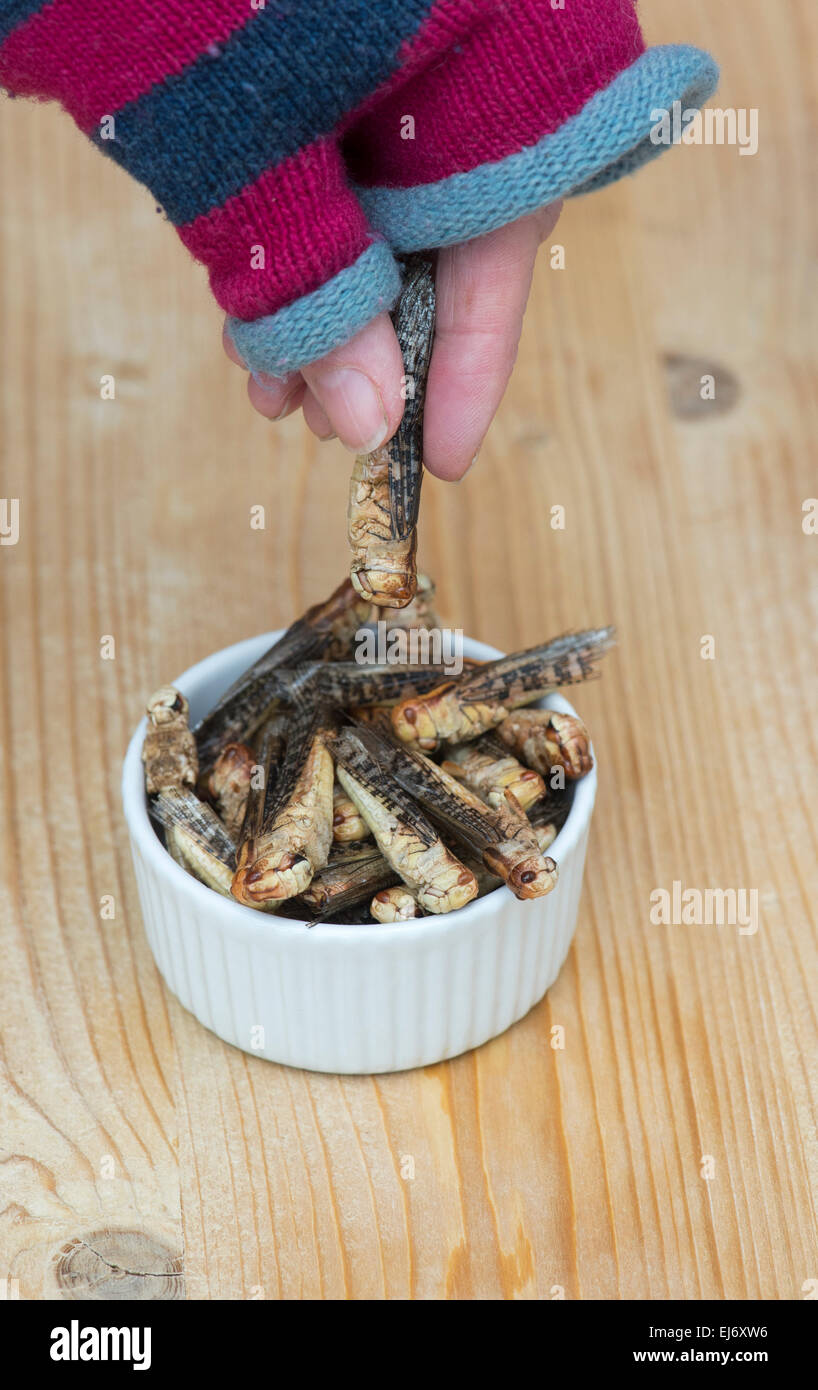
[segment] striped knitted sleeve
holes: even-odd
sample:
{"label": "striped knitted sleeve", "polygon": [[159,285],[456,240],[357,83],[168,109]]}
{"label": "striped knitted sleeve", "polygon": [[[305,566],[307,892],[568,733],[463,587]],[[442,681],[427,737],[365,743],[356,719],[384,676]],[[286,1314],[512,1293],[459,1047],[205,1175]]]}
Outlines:
{"label": "striped knitted sleeve", "polygon": [[481,235],[562,197],[589,192],[635,170],[666,148],[661,132],[663,114],[679,109],[684,122],[715,90],[719,71],[709,54],[687,45],[645,46],[633,0],[500,0],[493,14],[421,75],[414,75],[396,92],[387,93],[356,119],[345,135],[344,154],[371,224],[399,251],[443,246]]}
{"label": "striped knitted sleeve", "polygon": [[400,274],[386,240],[372,229],[349,183],[339,140],[348,121],[423,68],[493,12],[497,0],[189,0],[0,0],[0,85],[12,95],[59,101],[96,146],[149,188],[190,252],[207,267],[214,296],[229,316],[236,345],[250,368],[279,375],[310,362],[344,341],[397,298]]}

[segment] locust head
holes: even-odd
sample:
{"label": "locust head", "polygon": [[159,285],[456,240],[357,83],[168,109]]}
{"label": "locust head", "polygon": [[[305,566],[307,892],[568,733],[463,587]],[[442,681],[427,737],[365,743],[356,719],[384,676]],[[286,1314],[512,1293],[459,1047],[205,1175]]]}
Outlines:
{"label": "locust head", "polygon": [[289,899],[305,891],[311,882],[314,871],[310,862],[304,855],[289,851],[259,858],[238,869],[234,877],[231,889],[233,896],[247,905],[255,906],[272,901]]}
{"label": "locust head", "polygon": [[[425,697],[409,698],[396,705],[391,712],[391,724],[396,735],[403,743],[412,743],[425,752],[434,752],[440,747],[441,733],[438,726],[438,691],[432,691]],[[450,687],[441,687],[441,693],[449,691]]]}
{"label": "locust head", "polygon": [[160,727],[182,722],[187,726],[189,709],[188,701],[178,690],[171,686],[166,686],[158,689],[151,697],[147,706],[148,717],[154,727]]}
{"label": "locust head", "polygon": [[514,866],[507,879],[508,886],[518,899],[526,900],[544,896],[551,891],[557,882],[558,872],[557,864],[550,856],[532,855]]}
{"label": "locust head", "polygon": [[486,867],[504,880],[518,899],[527,900],[544,896],[555,886],[558,875],[557,865],[553,859],[536,852],[530,852],[519,858],[519,847],[512,841],[485,849],[483,857]]}
{"label": "locust head", "polygon": [[559,761],[564,768],[566,776],[572,780],[579,779],[588,773],[593,765],[588,732],[581,720],[573,715],[552,711],[550,719],[550,725],[554,741],[559,751]]}
{"label": "locust head", "polygon": [[370,907],[370,911],[375,920],[384,924],[394,922],[409,920],[419,915],[418,905],[414,896],[407,888],[397,887],[380,891],[373,897]]}

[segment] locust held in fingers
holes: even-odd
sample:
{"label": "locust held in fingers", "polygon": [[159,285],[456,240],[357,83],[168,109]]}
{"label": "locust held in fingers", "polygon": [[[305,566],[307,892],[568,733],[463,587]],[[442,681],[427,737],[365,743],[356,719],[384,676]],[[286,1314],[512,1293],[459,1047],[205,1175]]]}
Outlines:
{"label": "locust held in fingers", "polygon": [[248,742],[266,719],[275,703],[283,698],[277,674],[280,668],[290,668],[315,659],[332,660],[353,655],[353,635],[369,616],[372,607],[356,593],[347,578],[324,602],[314,605],[290,626],[280,639],[236,680],[194,730],[203,774],[209,775],[220,753],[230,742]]}
{"label": "locust held in fingers", "polygon": [[549,710],[528,710],[522,709],[511,713],[497,726],[496,737],[528,766],[546,777],[552,768],[561,767],[569,780],[576,780],[586,775],[593,765],[588,731],[582,721],[575,715]]}
{"label": "locust held in fingers", "polygon": [[157,690],[147,703],[147,727],[142,750],[147,794],[154,795],[171,787],[195,786],[198,776],[198,763],[195,739],[189,729],[189,706],[186,697],[170,685]]}
{"label": "locust held in fingers", "polygon": [[422,907],[431,913],[446,913],[463,906],[477,894],[477,884],[473,874],[448,850],[429,820],[405,791],[382,767],[363,739],[366,730],[347,728],[334,738],[332,746],[338,778],[366,821],[383,856],[415,896]]}
{"label": "locust held in fingers", "polygon": [[358,730],[358,737],[365,742],[385,774],[389,773],[449,834],[481,854],[485,867],[502,879],[519,899],[527,899],[544,896],[554,887],[559,875],[554,859],[543,855],[534,830],[513,794],[506,789],[503,801],[496,807],[491,807],[462,783],[419,751],[401,748],[387,742],[374,727]]}
{"label": "locust held in fingers", "polygon": [[231,891],[239,901],[251,906],[287,899],[305,891],[317,869],[326,865],[332,841],[333,787],[333,765],[327,744],[331,722],[323,705],[308,706],[292,716],[287,728],[287,749],[270,795],[266,791],[263,804],[250,797],[237,856],[237,868]]}
{"label": "locust held in fingers", "polygon": [[404,362],[405,409],[395,437],[372,453],[356,457],[351,481],[348,514],[348,537],[352,553],[350,572],[356,591],[379,607],[403,609],[412,599],[416,590],[416,565],[417,525],[423,469],[422,454],[423,415],[428,371],[434,334],[435,308],[434,270],[431,262],[415,255],[406,259],[403,289],[392,318]]}
{"label": "locust held in fingers", "polygon": [[500,724],[514,708],[531,703],[554,689],[588,679],[596,673],[597,662],[614,644],[614,628],[606,627],[561,636],[549,642],[485,664],[459,678],[417,697],[412,696],[399,701],[391,715],[393,730],[400,740],[426,751],[435,751],[443,740],[456,744],[471,740]]}

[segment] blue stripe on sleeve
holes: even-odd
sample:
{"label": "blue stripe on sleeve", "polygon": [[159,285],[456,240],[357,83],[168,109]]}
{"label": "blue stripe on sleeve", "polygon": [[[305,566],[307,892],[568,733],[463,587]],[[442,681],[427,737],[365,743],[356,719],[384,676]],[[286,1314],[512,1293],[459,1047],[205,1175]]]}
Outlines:
{"label": "blue stripe on sleeve", "polygon": [[226,42],[115,113],[115,139],[94,138],[100,149],[149,187],[173,224],[186,224],[236,194],[271,167],[332,130],[344,114],[364,101],[396,68],[400,47],[418,31],[434,0],[270,0]]}

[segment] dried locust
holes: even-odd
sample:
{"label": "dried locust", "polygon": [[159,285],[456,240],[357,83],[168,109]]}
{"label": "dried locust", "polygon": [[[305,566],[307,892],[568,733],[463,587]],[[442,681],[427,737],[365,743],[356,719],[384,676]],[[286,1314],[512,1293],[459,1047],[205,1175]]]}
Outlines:
{"label": "dried locust", "polygon": [[496,808],[504,801],[506,791],[510,791],[525,812],[545,793],[545,783],[539,774],[523,764],[503,747],[485,736],[475,743],[452,746],[441,766],[455,777],[461,780],[490,806]]}
{"label": "dried locust", "polygon": [[421,906],[431,913],[446,913],[463,906],[477,894],[477,884],[473,874],[449,851],[427,818],[401,786],[384,771],[363,740],[364,730],[344,729],[333,741],[332,748],[339,780],[369,826],[381,853],[416,897]]}
{"label": "dried locust", "polygon": [[[365,660],[355,636],[371,613],[348,579],[326,602],[311,609],[237,681],[191,734],[187,699],[172,687],[162,687],[150,699],[143,755],[151,816],[164,827],[167,848],[180,865],[208,886],[246,906],[312,922],[405,921],[425,913],[450,912],[504,883],[522,899],[544,896],[557,881],[557,865],[546,852],[570,814],[575,782],[593,767],[588,733],[578,716],[524,707],[552,689],[591,677],[613,641],[612,627],[577,633],[487,663],[465,662],[461,677],[451,681],[446,665]],[[423,577],[416,598],[384,625],[395,630],[436,625],[433,584]],[[415,513],[421,463],[417,449],[417,475],[392,468],[392,500],[403,518]],[[404,484],[403,512],[396,501]]]}
{"label": "dried locust", "polygon": [[384,889],[375,894],[370,904],[370,914],[376,921],[384,924],[409,920],[421,916],[422,912],[417,900],[407,887],[401,885]]}
{"label": "dried locust", "polygon": [[496,737],[529,767],[547,778],[553,767],[561,767],[569,780],[576,780],[586,775],[593,766],[588,730],[577,716],[550,710],[521,710],[510,713],[495,729]]}
{"label": "dried locust", "polygon": [[256,757],[251,748],[241,743],[229,743],[217,759],[209,780],[208,789],[218,813],[229,834],[235,838],[239,834],[243,822],[254,769],[256,765]]}
{"label": "dried locust", "polygon": [[301,700],[322,697],[344,708],[391,704],[435,688],[447,671],[443,664],[402,664],[395,663],[373,664],[350,662],[311,663],[277,672],[278,697],[284,702],[295,704]]}
{"label": "dried locust", "polygon": [[[287,728],[287,744],[284,758],[273,785],[267,771],[263,795],[250,796],[237,855],[237,867],[231,891],[239,901],[251,906],[292,898],[307,888],[316,870],[326,865],[332,840],[333,766],[327,743],[331,725],[324,706],[306,706],[292,717]],[[261,765],[271,767],[271,734],[266,740]]]}
{"label": "dried locust", "polygon": [[530,703],[557,688],[587,679],[595,674],[597,662],[614,644],[614,628],[608,627],[561,636],[549,642],[488,663],[419,697],[407,697],[396,705],[391,714],[393,730],[401,741],[414,744],[426,751],[435,751],[443,740],[456,744],[473,739],[501,723],[513,708]]}
{"label": "dried locust", "polygon": [[333,840],[335,844],[345,844],[362,841],[370,837],[371,833],[354,804],[340,785],[336,784],[333,794]]}
{"label": "dried locust", "polygon": [[374,893],[395,883],[398,875],[373,844],[333,859],[316,873],[308,888],[296,901],[322,917],[343,910],[367,899]]}
{"label": "dried locust", "polygon": [[373,727],[357,730],[358,738],[364,742],[384,775],[390,774],[451,835],[482,855],[484,866],[504,880],[518,898],[527,899],[546,895],[555,885],[558,875],[557,864],[543,855],[533,828],[513,795],[507,791],[501,804],[494,809],[458,780],[419,751],[401,748],[391,744]]}
{"label": "dried locust", "polygon": [[175,852],[173,856],[179,863],[201,881],[224,896],[229,896],[235,863],[235,842],[210,806],[199,801],[194,792],[187,788],[177,787],[162,790],[151,805],[151,815],[164,827],[169,848],[173,845]]}
{"label": "dried locust", "polygon": [[422,437],[426,382],[434,335],[435,303],[433,264],[419,256],[407,258],[403,290],[392,317],[404,362],[405,409],[395,437],[372,453],[357,456],[351,479],[348,515],[348,536],[352,553],[350,573],[355,590],[378,607],[403,609],[413,599],[416,589],[416,533],[423,470]]}
{"label": "dried locust", "polygon": [[427,575],[418,572],[416,592],[412,600],[403,608],[390,610],[384,618],[387,624],[387,642],[391,632],[397,628],[406,631],[419,630],[435,631],[441,629],[442,623],[435,607],[435,585]]}
{"label": "dried locust", "polygon": [[142,750],[142,757],[145,768],[145,783],[148,794],[153,795],[167,789],[186,786],[195,787],[198,776],[198,764],[195,738],[189,728],[189,706],[186,697],[173,686],[158,688],[147,703],[147,727]]}

